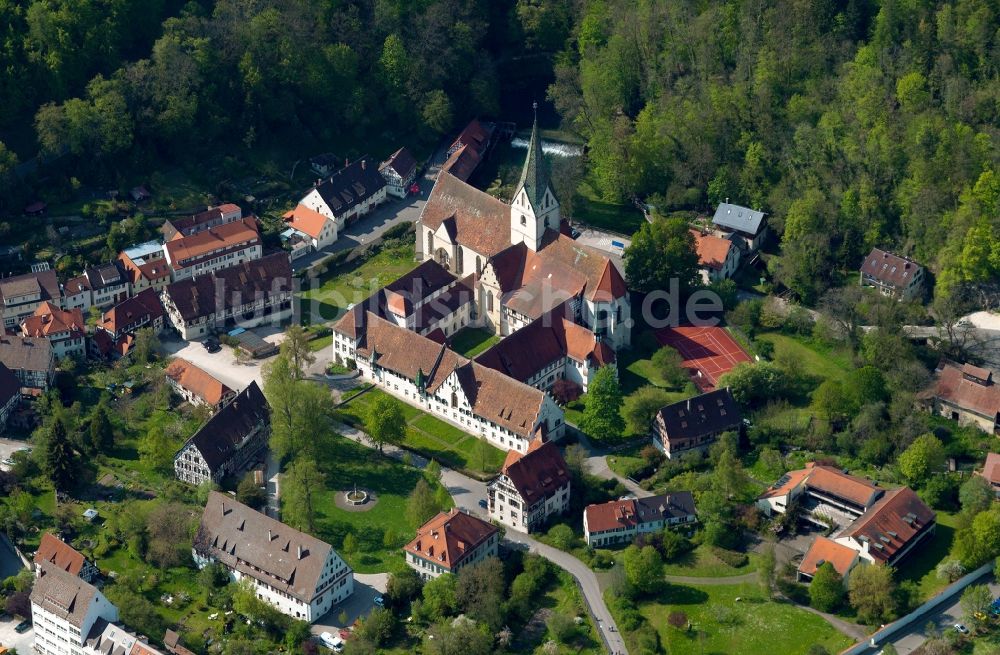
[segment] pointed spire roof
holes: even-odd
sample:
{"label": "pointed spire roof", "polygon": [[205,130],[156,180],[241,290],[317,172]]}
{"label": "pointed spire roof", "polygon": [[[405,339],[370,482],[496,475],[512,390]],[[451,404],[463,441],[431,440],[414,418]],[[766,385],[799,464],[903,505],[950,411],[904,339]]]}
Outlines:
{"label": "pointed spire roof", "polygon": [[533,104],[534,114],[534,120],[527,153],[518,186],[518,192],[523,187],[533,209],[538,212],[548,184],[548,179],[542,149],[541,138],[539,134],[537,116],[537,101]]}

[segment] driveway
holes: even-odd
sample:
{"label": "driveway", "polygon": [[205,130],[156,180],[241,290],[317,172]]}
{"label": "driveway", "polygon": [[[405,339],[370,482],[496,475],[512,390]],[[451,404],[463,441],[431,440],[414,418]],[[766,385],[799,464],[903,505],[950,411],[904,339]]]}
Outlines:
{"label": "driveway", "polygon": [[[312,633],[318,635],[325,631],[336,634],[339,629],[349,627],[359,618],[367,616],[374,607],[374,598],[385,593],[388,577],[387,573],[368,574],[354,573],[354,592],[345,602],[335,606],[311,626]],[[341,624],[340,619],[341,612],[346,613],[347,622]]]}
{"label": "driveway", "polygon": [[[4,438],[0,438],[0,460],[5,460],[11,457],[13,453],[19,450],[30,448],[30,444],[25,441]],[[7,470],[7,466],[0,464],[0,470]]]}
{"label": "driveway", "polygon": [[34,639],[34,635],[33,628],[22,634],[18,634],[14,628],[21,622],[21,618],[8,615],[4,615],[5,618],[0,619],[0,646],[16,649],[19,654],[26,655],[33,653]]}
{"label": "driveway", "polygon": [[442,142],[432,157],[425,174],[417,179],[421,192],[400,200],[390,195],[387,202],[340,232],[337,241],[322,250],[300,258],[292,262],[293,271],[297,272],[310,267],[330,254],[373,242],[394,226],[409,222],[416,222],[420,215],[432,189],[441,166],[446,159],[447,142]]}
{"label": "driveway", "polygon": [[608,255],[616,264],[621,271],[624,271],[622,259],[623,249],[631,244],[631,239],[622,235],[607,232],[588,227],[581,226],[581,233],[577,240],[577,242],[594,248]]}
{"label": "driveway", "polygon": [[[252,360],[247,364],[242,364],[237,361],[233,349],[224,345],[221,350],[215,353],[209,353],[201,342],[190,342],[179,339],[162,339],[161,349],[169,356],[175,356],[184,358],[206,371],[228,386],[238,391],[243,389],[255,380],[262,387],[261,366],[267,359]],[[270,343],[279,344],[285,334],[280,328],[270,327],[258,327],[251,330]]]}

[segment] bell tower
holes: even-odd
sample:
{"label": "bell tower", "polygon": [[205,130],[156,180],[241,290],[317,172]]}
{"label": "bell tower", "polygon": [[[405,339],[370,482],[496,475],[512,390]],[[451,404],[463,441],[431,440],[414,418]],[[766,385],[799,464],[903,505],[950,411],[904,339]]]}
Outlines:
{"label": "bell tower", "polygon": [[538,127],[536,101],[533,105],[535,115],[527,153],[521,176],[511,204],[511,245],[523,242],[533,251],[539,251],[546,229],[559,231],[560,219],[559,204],[550,185],[545,165]]}

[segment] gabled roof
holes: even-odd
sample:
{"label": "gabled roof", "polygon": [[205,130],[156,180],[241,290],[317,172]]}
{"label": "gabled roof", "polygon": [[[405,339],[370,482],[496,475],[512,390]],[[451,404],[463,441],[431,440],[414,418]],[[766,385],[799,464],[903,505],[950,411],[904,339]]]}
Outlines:
{"label": "gabled roof", "polygon": [[162,652],[141,641],[138,637],[119,625],[100,619],[94,625],[89,636],[85,638],[85,643],[88,648],[101,655],[162,655]]}
{"label": "gabled roof", "polygon": [[41,300],[58,301],[62,296],[55,270],[36,272],[4,278],[0,278],[0,304],[18,296],[35,293],[40,294]]}
{"label": "gabled roof", "polygon": [[802,560],[797,570],[806,575],[813,576],[822,564],[829,562],[840,576],[845,576],[854,565],[858,557],[858,551],[836,542],[824,536],[818,536],[812,543]]}
{"label": "gabled roof", "polygon": [[16,336],[4,336],[0,333],[0,362],[13,371],[19,370],[32,371],[48,371],[52,364],[52,348],[50,342],[43,338]]}
{"label": "gabled roof", "polygon": [[812,471],[811,466],[807,466],[807,468],[791,471],[782,475],[776,483],[772,485],[757,498],[762,499],[785,496],[790,493],[801,484],[802,484]]}
{"label": "gabled roof", "polygon": [[934,389],[934,395],[941,400],[988,418],[995,421],[1000,411],[1000,385],[995,384],[990,378],[988,382],[968,374],[962,369],[952,364],[944,362],[940,365],[937,374],[937,379]]}
{"label": "gabled roof", "polygon": [[936,514],[908,486],[886,491],[883,497],[864,514],[847,527],[842,534],[862,542],[867,541],[869,545],[869,552],[877,561],[888,562],[916,536],[936,520]]}
{"label": "gabled roof", "polygon": [[812,471],[805,482],[809,489],[818,491],[844,499],[863,507],[869,507],[884,491],[866,479],[851,475],[831,466],[808,463],[806,468],[811,467]]}
{"label": "gabled roof", "polygon": [[515,198],[523,189],[531,206],[537,214],[541,207],[546,191],[549,187],[549,180],[546,168],[546,163],[542,150],[541,138],[539,134],[537,116],[537,102],[534,106],[534,119],[526,156],[519,181],[514,193]]}
{"label": "gabled roof", "polygon": [[128,284],[129,276],[125,272],[124,268],[117,260],[95,267],[87,268],[84,273],[88,284],[88,288],[95,292],[111,287],[126,285]]}
{"label": "gabled roof", "polygon": [[468,180],[481,162],[481,157],[474,147],[468,145],[464,145],[459,148],[449,157],[441,167],[441,172],[446,172],[464,182]]}
{"label": "gabled roof", "polygon": [[[164,257],[156,258],[151,258],[147,261],[140,259],[140,261],[133,260],[126,252],[121,252],[118,257],[119,262],[123,267],[131,283],[135,285],[139,283],[140,279],[144,279],[150,282],[156,282],[170,278],[170,266]],[[160,251],[162,254],[162,245]]]}
{"label": "gabled roof", "polygon": [[491,524],[453,507],[449,512],[441,512],[418,529],[415,538],[404,547],[404,551],[426,560],[433,561],[436,565],[452,570],[478,547],[492,536],[499,533],[499,529]]}
{"label": "gabled roof", "polygon": [[385,187],[385,181],[374,162],[366,156],[351,163],[319,184],[316,189],[335,216],[339,216],[350,211],[358,204],[366,200]]}
{"label": "gabled roof", "polygon": [[612,300],[621,298],[627,295],[628,291],[625,281],[617,267],[610,259],[607,259],[602,272],[596,284],[589,288],[588,296],[590,301],[599,302],[608,302]]}
{"label": "gabled roof", "polygon": [[85,556],[54,535],[46,532],[42,536],[39,547],[34,556],[33,561],[35,565],[46,564],[78,577],[86,562]]}
{"label": "gabled roof", "polygon": [[420,220],[425,229],[436,231],[448,219],[453,221],[454,237],[458,242],[487,257],[500,252],[510,246],[510,207],[503,202],[465,183],[446,171],[442,170],[422,211]]}
{"label": "gabled roof", "polygon": [[333,549],[329,544],[256,511],[225,494],[211,491],[193,544],[196,551],[209,554],[230,568],[261,581],[303,602],[311,602],[319,585],[325,564]]}
{"label": "gabled roof", "polygon": [[292,269],[287,253],[278,252],[263,258],[172,283],[163,290],[186,322],[234,307],[235,301],[244,304],[255,298],[269,298],[292,290]]}
{"label": "gabled roof", "polygon": [[753,235],[758,235],[765,213],[726,202],[719,204],[713,218],[713,224]]}
{"label": "gabled roof", "polygon": [[690,231],[694,237],[696,249],[699,259],[699,264],[704,267],[710,268],[716,270],[721,270],[725,263],[731,248],[735,247],[730,240],[717,237],[713,235],[703,235],[700,231],[691,229]]}
{"label": "gabled roof", "polygon": [[[993,484],[1000,484],[1000,454],[991,452],[987,456],[983,470],[982,475],[986,480]],[[0,404],[2,404],[2,395],[0,395]]]}
{"label": "gabled roof", "polygon": [[284,222],[291,227],[315,239],[318,239],[324,227],[329,219],[322,214],[300,203],[293,209],[287,212],[283,216]]}
{"label": "gabled roof", "polygon": [[861,272],[871,276],[883,283],[902,288],[907,286],[922,266],[909,259],[874,247],[870,254],[866,257],[861,266]]}
{"label": "gabled roof", "polygon": [[540,443],[512,461],[508,459],[501,472],[508,477],[520,496],[529,507],[540,500],[550,497],[561,488],[570,483],[570,477],[563,457],[557,446],[552,442],[541,443],[541,437],[535,437]]}
{"label": "gabled roof", "polygon": [[501,340],[475,358],[476,362],[524,382],[557,360],[568,357],[576,361],[598,367],[615,361],[615,352],[590,330],[565,318],[565,305],[561,305],[546,315],[532,322]]}
{"label": "gabled roof", "polygon": [[181,236],[166,242],[165,247],[172,267],[176,270],[183,269],[204,258],[216,256],[220,251],[237,248],[243,248],[260,243],[259,228],[255,217],[250,216],[228,223],[212,227],[188,236]]}
{"label": "gabled roof", "polygon": [[269,421],[269,407],[263,394],[254,380],[249,385],[227,404],[213,415],[182,447],[180,453],[190,445],[196,447],[213,474],[233,456],[246,437],[255,429],[261,426],[265,429]]}
{"label": "gabled roof", "polygon": [[177,218],[172,217],[169,221],[170,225],[178,232],[183,232],[207,223],[215,221],[238,220],[242,215],[242,210],[238,205],[231,203],[226,203],[215,207],[211,207],[201,212],[188,216]]}
{"label": "gabled roof", "polygon": [[150,322],[164,315],[164,310],[158,293],[151,288],[146,288],[134,296],[128,298],[105,312],[98,326],[107,331],[114,334],[140,320],[147,317]]}
{"label": "gabled roof", "polygon": [[739,407],[728,388],[722,388],[665,406],[658,411],[657,415],[662,424],[667,439],[688,439],[712,435],[731,430],[738,430],[742,422],[742,417]]}
{"label": "gabled roof", "polygon": [[488,145],[491,134],[477,119],[472,119],[458,136],[457,136],[450,149],[455,147],[461,144],[470,146],[476,150],[481,156]]}
{"label": "gabled roof", "polygon": [[183,388],[188,390],[211,406],[216,406],[225,398],[233,394],[233,390],[207,372],[187,360],[180,358],[174,358],[166,368],[165,375]]}
{"label": "gabled roof", "polygon": [[47,337],[64,332],[69,332],[79,336],[85,331],[85,324],[81,310],[77,308],[70,310],[64,310],[45,300],[38,307],[34,313],[23,321],[21,326],[22,332],[25,336],[36,337]]}
{"label": "gabled roof", "polygon": [[406,147],[401,147],[396,151],[384,162],[380,166],[380,171],[388,168],[395,172],[401,178],[405,180],[416,168],[417,163],[414,157]]}
{"label": "gabled roof", "polygon": [[48,564],[42,564],[40,573],[35,581],[30,597],[32,603],[63,619],[76,628],[82,628],[90,606],[99,593],[95,587],[75,575]]}
{"label": "gabled roof", "polygon": [[601,532],[621,528],[629,528],[643,524],[695,515],[696,511],[693,497],[689,490],[670,494],[666,494],[634,499],[615,500],[600,504],[589,505],[585,509],[588,531],[593,532]]}

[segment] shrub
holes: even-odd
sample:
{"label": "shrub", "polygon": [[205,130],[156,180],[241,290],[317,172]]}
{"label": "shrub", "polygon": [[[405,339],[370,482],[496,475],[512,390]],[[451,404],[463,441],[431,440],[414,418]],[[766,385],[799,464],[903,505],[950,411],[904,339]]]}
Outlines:
{"label": "shrub", "polygon": [[684,629],[688,624],[688,618],[685,612],[681,611],[673,611],[668,616],[667,620],[668,624],[678,629]]}
{"label": "shrub", "polygon": [[576,537],[571,528],[564,524],[557,524],[548,531],[547,537],[552,546],[565,551],[571,550],[576,544]]}
{"label": "shrub", "polygon": [[749,560],[747,554],[729,550],[718,547],[712,547],[712,552],[719,560],[731,567],[735,568],[739,568],[747,565]]}

